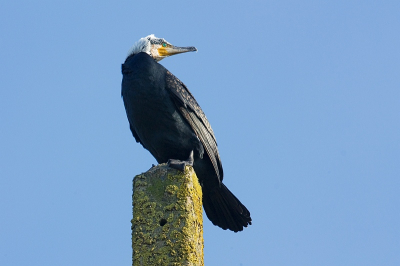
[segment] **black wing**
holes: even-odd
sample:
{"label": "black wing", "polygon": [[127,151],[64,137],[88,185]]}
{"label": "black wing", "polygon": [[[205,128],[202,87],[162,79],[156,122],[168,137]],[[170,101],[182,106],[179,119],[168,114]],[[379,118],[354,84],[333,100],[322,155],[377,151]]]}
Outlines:
{"label": "black wing", "polygon": [[180,112],[187,121],[203,145],[211,161],[220,182],[223,180],[223,172],[222,165],[218,151],[216,139],[212,129],[204,113],[195,99],[186,86],[176,77],[167,70],[166,79],[166,88],[170,93],[172,99]]}

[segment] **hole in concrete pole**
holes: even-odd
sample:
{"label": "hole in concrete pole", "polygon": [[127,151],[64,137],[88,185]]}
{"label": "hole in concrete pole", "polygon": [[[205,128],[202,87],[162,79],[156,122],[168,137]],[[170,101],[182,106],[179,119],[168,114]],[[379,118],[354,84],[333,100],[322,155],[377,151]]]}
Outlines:
{"label": "hole in concrete pole", "polygon": [[160,223],[160,226],[164,226],[167,222],[167,220],[163,218],[164,219],[161,219],[159,223]]}

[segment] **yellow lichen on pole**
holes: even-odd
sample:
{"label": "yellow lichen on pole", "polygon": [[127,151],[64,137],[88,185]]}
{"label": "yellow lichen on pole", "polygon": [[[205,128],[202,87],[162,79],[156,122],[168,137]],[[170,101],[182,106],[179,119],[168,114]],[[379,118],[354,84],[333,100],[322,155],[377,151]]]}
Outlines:
{"label": "yellow lichen on pole", "polygon": [[202,209],[202,193],[201,188],[194,171],[192,167],[187,166],[184,173],[170,168],[165,164],[153,167],[148,171],[135,177],[133,181],[133,209],[132,232],[133,266],[150,266],[177,265],[204,266],[203,249],[204,245],[203,238]]}

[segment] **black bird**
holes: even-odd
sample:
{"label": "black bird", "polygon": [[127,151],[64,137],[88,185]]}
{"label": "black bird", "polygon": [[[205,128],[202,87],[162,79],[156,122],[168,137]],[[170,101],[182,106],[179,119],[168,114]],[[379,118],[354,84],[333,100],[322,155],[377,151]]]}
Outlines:
{"label": "black bird", "polygon": [[207,216],[214,225],[237,232],[251,224],[250,212],[228,189],[222,182],[223,178],[223,170],[214,133],[205,115],[196,100],[185,85],[165,68],[157,62],[171,55],[198,50],[194,47],[177,47],[170,44],[164,39],[150,35],[137,41],[130,50],[122,68],[122,95],[131,130],[136,142],[140,142],[155,158],[158,163],[167,163],[172,167],[183,171],[186,164],[193,166],[203,190],[203,206]]}

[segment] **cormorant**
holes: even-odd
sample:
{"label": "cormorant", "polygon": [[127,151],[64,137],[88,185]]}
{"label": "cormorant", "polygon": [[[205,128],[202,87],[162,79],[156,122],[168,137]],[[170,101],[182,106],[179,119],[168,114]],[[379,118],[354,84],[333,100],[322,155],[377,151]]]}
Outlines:
{"label": "cormorant", "polygon": [[203,206],[207,216],[214,225],[237,232],[251,224],[250,212],[228,189],[222,182],[223,178],[223,170],[214,133],[205,115],[196,100],[185,85],[158,62],[164,58],[176,54],[198,50],[194,47],[177,47],[172,45],[164,39],[150,35],[137,41],[130,50],[122,68],[122,95],[131,130],[136,142],[138,142],[154,156],[158,163],[168,163],[170,167],[183,171],[186,164],[193,166],[202,188],[203,194]]}

